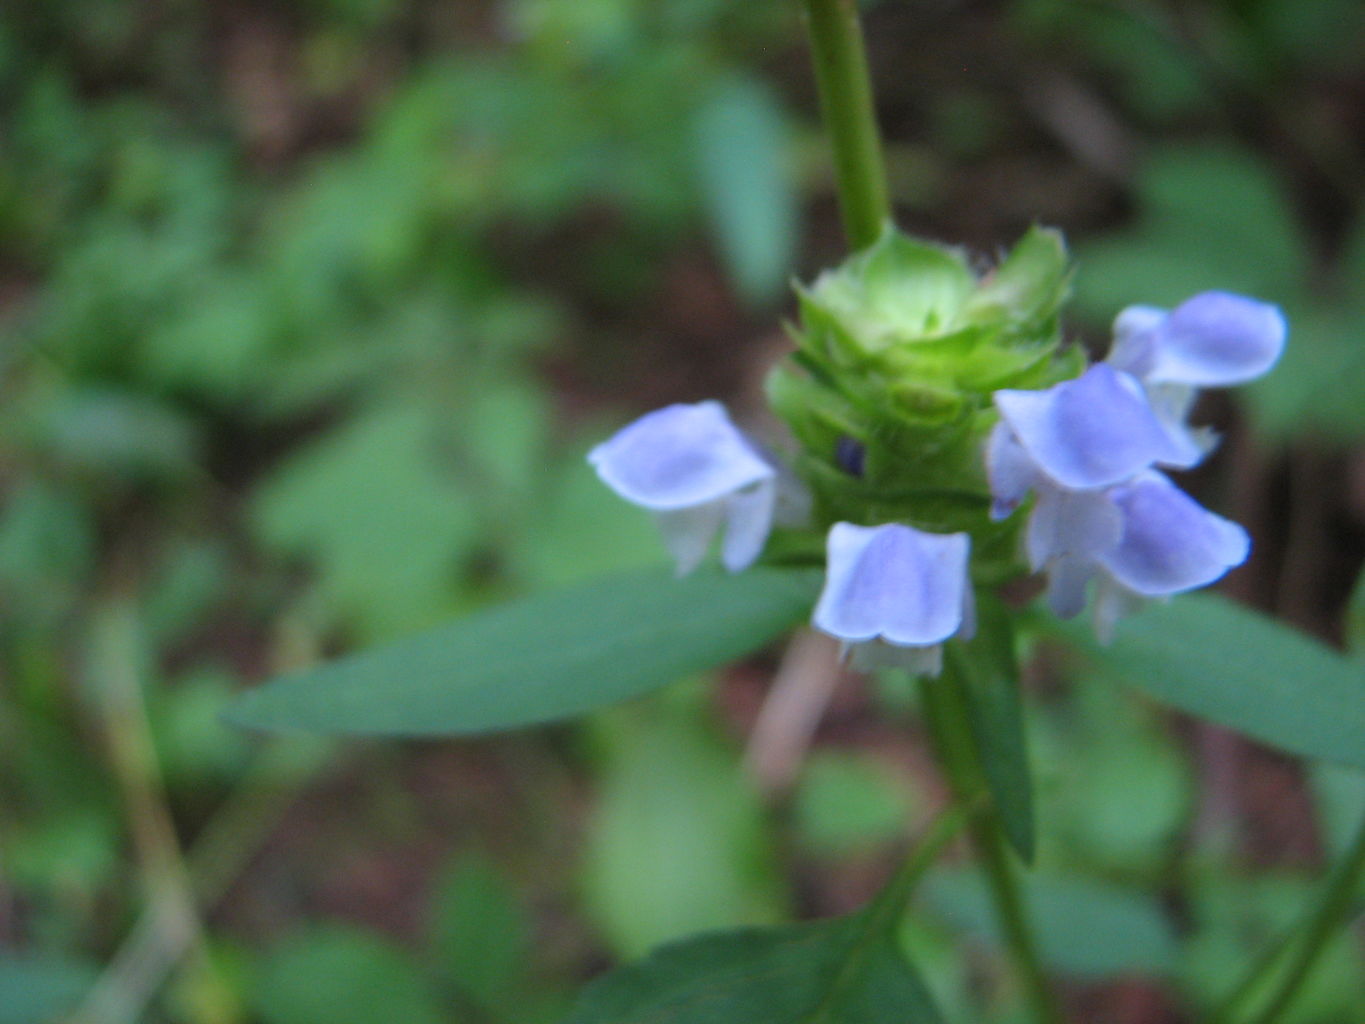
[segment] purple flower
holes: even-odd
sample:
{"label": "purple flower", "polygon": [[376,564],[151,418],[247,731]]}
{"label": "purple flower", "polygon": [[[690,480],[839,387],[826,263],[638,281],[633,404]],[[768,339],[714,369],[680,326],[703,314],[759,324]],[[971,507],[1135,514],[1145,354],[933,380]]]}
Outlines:
{"label": "purple flower", "polygon": [[1250,537],[1241,526],[1203,508],[1160,473],[1152,471],[1111,489],[1106,496],[1119,512],[1122,528],[1118,542],[1096,555],[1102,571],[1096,607],[1096,628],[1102,640],[1109,639],[1115,619],[1145,598],[1160,598],[1210,584],[1245,561],[1250,551]]}
{"label": "purple flower", "polygon": [[1256,379],[1269,370],[1280,357],[1287,338],[1287,323],[1278,306],[1223,291],[1208,291],[1194,296],[1169,311],[1142,305],[1128,307],[1115,319],[1113,344],[1106,363],[1140,380],[1159,420],[1178,444],[1206,453],[1216,441],[1209,431],[1189,428],[1186,421],[1200,387],[1228,387]]}
{"label": "purple flower", "polygon": [[654,512],[666,544],[675,561],[679,575],[692,571],[703,559],[715,535],[724,527],[721,562],[731,571],[743,570],[757,558],[771,528],[777,488],[777,471],[762,458],[731,421],[719,402],[708,401],[696,404],[675,404],[645,415],[590,452],[587,458],[603,481],[624,499]]}
{"label": "purple flower", "polygon": [[1286,320],[1277,306],[1227,292],[1209,291],[1195,295],[1168,312],[1149,306],[1131,306],[1121,312],[1114,323],[1115,338],[1107,362],[1114,368],[1131,374],[1147,384],[1171,383],[1201,387],[1223,387],[1249,382],[1268,372],[1282,354],[1287,334]]}
{"label": "purple flower", "polygon": [[814,610],[814,626],[841,641],[856,667],[897,666],[919,673],[937,674],[941,667],[941,643],[956,634],[969,635],[974,629],[973,596],[968,574],[969,540],[967,533],[936,535],[894,523],[869,528],[840,521],[830,529],[825,586]]}
{"label": "purple flower", "polygon": [[1002,418],[989,439],[985,461],[993,496],[992,518],[1006,518],[1031,490],[1036,496],[1024,539],[1031,569],[1048,573],[1047,602],[1057,615],[1070,618],[1083,609],[1090,580],[1099,577],[1096,628],[1103,638],[1111,632],[1115,619],[1146,598],[1161,597],[1208,584],[1246,559],[1250,542],[1242,528],[1203,509],[1152,467],[1156,465],[1188,465],[1201,453],[1168,430],[1148,403],[1142,388],[1132,376],[1100,363],[1078,378],[1042,391],[999,391],[994,398]]}
{"label": "purple flower", "polygon": [[1165,429],[1152,410],[1140,385],[1133,378],[1102,363],[1090,368],[1081,377],[1038,391],[1001,389],[993,397],[1002,418],[990,438],[987,451],[987,470],[995,500],[991,516],[999,521],[1012,512],[1030,489],[1059,488],[1071,491],[1091,490],[1116,484],[1155,464],[1192,465],[1199,453],[1178,443]]}

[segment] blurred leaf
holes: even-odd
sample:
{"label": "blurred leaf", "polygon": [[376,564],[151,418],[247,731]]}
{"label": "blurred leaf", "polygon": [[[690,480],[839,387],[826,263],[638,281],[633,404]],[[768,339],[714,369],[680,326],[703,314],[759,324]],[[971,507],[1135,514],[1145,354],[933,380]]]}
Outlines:
{"label": "blurred leaf", "polygon": [[[1101,978],[1138,972],[1164,975],[1175,968],[1178,950],[1175,933],[1154,899],[1137,891],[1122,889],[1083,878],[1028,874],[1022,878],[1025,902],[1044,962],[1060,972],[1083,978]],[[956,871],[931,875],[923,885],[927,899],[961,927],[998,943],[997,925],[983,878],[973,873]]]}
{"label": "blurred leaf", "polygon": [[[1334,764],[1319,763],[1312,766],[1310,777],[1319,828],[1329,859],[1333,860],[1344,856],[1365,811],[1365,771]],[[1361,879],[1361,888],[1365,890],[1365,879]]]}
{"label": "blurred leaf", "polygon": [[822,750],[815,753],[803,763],[795,797],[795,818],[803,844],[818,852],[838,854],[857,850],[904,835],[918,800],[913,800],[905,785],[871,757],[852,752]]}
{"label": "blurred leaf", "polygon": [[739,294],[754,303],[772,300],[782,292],[793,268],[798,202],[793,177],[786,165],[787,125],[778,99],[761,79],[738,77],[714,89],[697,112],[694,128],[696,159],[711,226]]}
{"label": "blurred leaf", "polygon": [[524,383],[489,381],[485,386],[473,390],[459,411],[462,438],[467,438],[471,455],[477,460],[482,477],[495,483],[503,494],[525,501],[532,500],[532,493],[543,472],[547,442],[550,434],[546,403],[538,391]]}
{"label": "blurred leaf", "polygon": [[450,1020],[443,1010],[443,1001],[404,952],[379,936],[349,925],[315,925],[290,937],[266,955],[256,979],[254,1001],[263,1020],[271,1024],[445,1024]]}
{"label": "blurred leaf", "polygon": [[566,585],[606,573],[657,564],[660,548],[659,534],[649,513],[624,501],[604,487],[583,458],[586,449],[576,445],[552,470],[544,486],[544,496],[534,509],[535,520],[513,540],[519,566],[529,584],[537,588]]}
{"label": "blurred leaf", "polygon": [[1356,660],[1365,661],[1365,567],[1357,577],[1348,601],[1344,626],[1345,642],[1348,649]]}
{"label": "blurred leaf", "polygon": [[223,724],[221,713],[237,689],[235,677],[228,670],[202,667],[179,678],[173,686],[158,689],[149,705],[149,718],[161,770],[169,785],[189,789],[217,781],[230,781],[240,772],[248,757],[250,746],[243,734]]}
{"label": "blurred leaf", "polygon": [[724,746],[693,707],[657,700],[642,707],[623,709],[600,724],[607,740],[608,758],[600,779],[600,798],[588,830],[584,881],[587,899],[597,922],[615,950],[624,957],[638,957],[657,944],[702,930],[772,922],[778,918],[777,875],[763,829],[763,814],[756,794],[749,789],[734,753]]}
{"label": "blurred leaf", "polygon": [[1191,773],[1179,749],[1159,733],[1106,730],[1090,735],[1084,749],[1073,749],[1056,770],[1062,778],[1056,796],[1058,803],[1052,823],[1059,836],[1081,852],[1108,864],[1152,869],[1168,857],[1191,808]]}
{"label": "blurred leaf", "polygon": [[1009,6],[1023,29],[1046,32],[1068,53],[1083,52],[1082,60],[1116,74],[1126,102],[1136,111],[1150,117],[1168,119],[1190,113],[1210,104],[1215,99],[1196,54],[1167,24],[1162,8],[1100,4],[1077,4],[1067,0],[1018,0]]}
{"label": "blurred leaf", "polygon": [[478,614],[421,636],[350,657],[301,675],[280,679],[241,695],[230,711],[230,720],[247,727],[349,733],[428,735],[472,733],[520,727],[578,714],[637,695],[753,651],[810,613],[821,573],[758,568],[733,576],[704,571],[680,580],[665,571],[634,573],[520,600]]}
{"label": "blurred leaf", "polygon": [[937,1024],[942,1019],[921,979],[899,946],[896,930],[899,915],[879,902],[852,916],[773,929],[749,929],[711,934],[665,946],[641,962],[618,969],[590,985],[565,1024],[621,1024],[647,1020],[654,1024]]}
{"label": "blurred leaf", "polygon": [[144,601],[144,616],[149,633],[161,644],[178,641],[190,630],[199,626],[226,589],[232,568],[225,545],[212,540],[182,541],[171,546],[162,565],[149,585]]}
{"label": "blurred leaf", "polygon": [[461,852],[449,864],[433,902],[433,938],[443,971],[486,1010],[493,1011],[505,1005],[524,976],[531,951],[531,924],[520,905],[517,890],[489,858],[482,854]]}
{"label": "blurred leaf", "polygon": [[252,394],[273,368],[269,361],[275,326],[267,300],[267,289],[261,278],[225,265],[210,276],[185,301],[156,319],[142,337],[139,350],[149,379],[177,387],[193,389],[219,403],[235,401]]}
{"label": "blurred leaf", "polygon": [[72,387],[59,393],[41,412],[35,426],[38,443],[58,460],[86,469],[117,476],[123,474],[158,477],[177,477],[193,471],[198,448],[197,432],[189,420],[178,411],[148,395],[129,390]]}
{"label": "blurred leaf", "polygon": [[0,951],[0,1024],[47,1024],[62,1017],[74,1009],[98,976],[98,969],[95,964],[69,957],[49,954],[29,954]]}
{"label": "blurred leaf", "polygon": [[1359,737],[1365,710],[1357,704],[1365,674],[1339,653],[1291,627],[1216,594],[1181,595],[1174,603],[1152,602],[1134,617],[1121,620],[1117,641],[1109,647],[1098,643],[1084,623],[1044,622],[1045,628],[1066,638],[1087,654],[1093,664],[1185,711],[1214,720],[1289,751],[1355,765],[1365,757],[1351,742]]}
{"label": "blurred leaf", "polygon": [[[1305,877],[1265,875],[1239,877],[1220,865],[1210,865],[1192,878],[1185,890],[1189,931],[1178,963],[1182,987],[1191,992],[1197,1008],[1207,1010],[1227,996],[1231,981],[1244,975],[1247,966],[1296,923],[1313,898],[1319,881]],[[1340,1024],[1361,1019],[1365,1006],[1365,969],[1354,934],[1344,929],[1328,942],[1289,1011],[1281,1018],[1288,1024]]]}
{"label": "blurred leaf", "polygon": [[966,696],[969,725],[990,793],[998,811],[1006,837],[1026,864],[1033,861],[1035,842],[1032,769],[1029,761],[1012,625],[1007,611],[996,602],[983,602],[978,609],[980,624],[972,641],[948,646],[949,668],[956,674]]}
{"label": "blurred leaf", "polygon": [[1154,604],[1119,625],[1117,638],[1109,648],[1098,647],[1085,624],[1056,625],[1056,629],[1085,649],[1099,666],[1160,699],[1190,713],[1236,729],[1289,752],[1365,768],[1365,670],[1298,631],[1215,595],[1189,594],[1167,604]]}
{"label": "blurred leaf", "polygon": [[1272,302],[1298,304],[1306,278],[1307,247],[1282,189],[1265,164],[1246,152],[1219,146],[1180,146],[1152,151],[1142,168],[1138,184],[1138,217],[1131,227],[1078,248],[1077,305],[1097,319],[1106,322],[1133,302],[1172,307],[1200,290],[1217,288],[1252,295]]}
{"label": "blurred leaf", "polygon": [[14,622],[39,622],[58,613],[75,601],[88,573],[93,569],[95,540],[90,510],[69,495],[34,476],[18,483],[7,493],[0,514],[0,593],[5,595],[6,614]]}
{"label": "blurred leaf", "polygon": [[316,562],[323,591],[345,615],[359,618],[371,633],[392,633],[431,623],[447,610],[459,561],[475,541],[477,496],[473,485],[459,480],[440,447],[440,419],[420,404],[394,401],[352,420],[294,456],[268,479],[254,498],[253,521],[259,536],[270,546],[310,557]]}

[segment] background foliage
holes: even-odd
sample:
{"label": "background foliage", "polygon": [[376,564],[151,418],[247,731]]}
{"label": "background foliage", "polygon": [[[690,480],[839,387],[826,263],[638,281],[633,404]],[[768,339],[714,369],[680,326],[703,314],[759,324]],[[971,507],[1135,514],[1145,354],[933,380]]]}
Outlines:
{"label": "background foliage", "polygon": [[[754,416],[760,373],[780,350],[787,281],[838,259],[841,244],[795,5],[721,0],[128,2],[14,0],[0,12],[0,1022],[48,1020],[79,1005],[89,1021],[556,1021],[586,976],[692,930],[849,913],[877,889],[903,838],[943,802],[910,696],[893,679],[838,686],[807,756],[773,777],[740,768],[776,653],[570,726],[473,741],[375,744],[255,740],[219,721],[230,693],[277,671],[442,622],[509,596],[661,559],[649,524],[593,481],[581,454],[617,422],[652,405],[719,394]],[[1197,3],[883,3],[866,11],[897,207],[904,227],[991,253],[1036,220],[1066,229],[1079,255],[1077,337],[1099,341],[1117,308],[1223,286],[1282,303],[1294,327],[1286,363],[1236,407],[1221,399],[1224,453],[1198,480],[1202,498],[1252,528],[1258,553],[1226,589],[1301,627],[1362,650],[1365,583],[1357,582],[1365,527],[1365,205],[1365,70],[1356,47],[1365,13],[1347,0],[1203,0]],[[1031,752],[1039,775],[1039,868],[1028,895],[1076,1019],[1193,1020],[1299,907],[1360,809],[1360,773],[1304,764],[1157,708],[1110,684],[1123,665],[1093,668],[1044,646],[1029,675]],[[897,932],[949,1020],[1009,1020],[1019,1009],[973,880],[954,866],[931,873]],[[1289,1019],[1330,1024],[1362,1016],[1359,932],[1338,938]]]}

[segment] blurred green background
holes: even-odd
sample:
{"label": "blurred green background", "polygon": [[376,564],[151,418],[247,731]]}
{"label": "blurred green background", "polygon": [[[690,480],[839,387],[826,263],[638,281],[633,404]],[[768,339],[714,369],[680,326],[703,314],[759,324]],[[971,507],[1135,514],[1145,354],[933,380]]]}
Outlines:
{"label": "blurred green background", "polygon": [[[761,374],[782,351],[789,283],[841,258],[842,239],[796,3],[776,0],[9,0],[0,11],[0,1024],[54,1020],[298,1024],[554,1021],[586,976],[691,929],[843,912],[873,893],[904,838],[944,801],[907,693],[843,679],[810,743],[748,752],[779,768],[747,775],[741,762],[779,653],[578,724],[474,742],[332,744],[242,736],[216,719],[233,690],[294,666],[420,629],[500,598],[662,558],[648,520],[595,482],[582,453],[627,418],[661,403],[721,396],[762,433]],[[1202,410],[1227,436],[1191,489],[1253,530],[1257,552],[1225,589],[1333,641],[1365,648],[1365,588],[1355,582],[1365,547],[1365,9],[1355,0],[882,2],[864,7],[900,225],[990,256],[1036,221],[1065,229],[1080,261],[1072,335],[1100,346],[1117,310],[1224,287],[1283,304],[1293,327],[1285,363],[1263,383]],[[1304,900],[1365,794],[1358,775],[1318,770],[1151,706],[1045,649],[1027,682],[1045,848],[1032,894],[1045,948],[1076,1019],[1139,1024],[1195,1020]],[[1017,1020],[1021,1007],[969,873],[950,867],[935,876],[904,932],[952,1021]],[[1340,937],[1287,1020],[1336,1024],[1365,1019],[1360,931]]]}

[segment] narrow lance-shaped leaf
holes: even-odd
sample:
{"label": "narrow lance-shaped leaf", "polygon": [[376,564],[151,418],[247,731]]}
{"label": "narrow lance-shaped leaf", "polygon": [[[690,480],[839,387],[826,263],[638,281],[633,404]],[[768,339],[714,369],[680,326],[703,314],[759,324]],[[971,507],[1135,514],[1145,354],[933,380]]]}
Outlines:
{"label": "narrow lance-shaped leaf", "polygon": [[759,568],[740,574],[699,573],[681,580],[662,570],[627,574],[502,605],[413,638],[358,654],[245,692],[227,712],[230,721],[251,728],[349,734],[424,735],[468,734],[520,727],[578,715],[645,692],[753,651],[808,615],[820,582],[818,571]]}
{"label": "narrow lance-shaped leaf", "polygon": [[1075,626],[1055,627],[1089,653],[1098,665],[1175,707],[1245,733],[1291,753],[1365,768],[1365,669],[1305,635],[1253,611],[1212,595],[1185,595],[1169,605],[1154,605],[1121,624],[1117,638],[1110,647],[1098,647],[1085,629]]}

